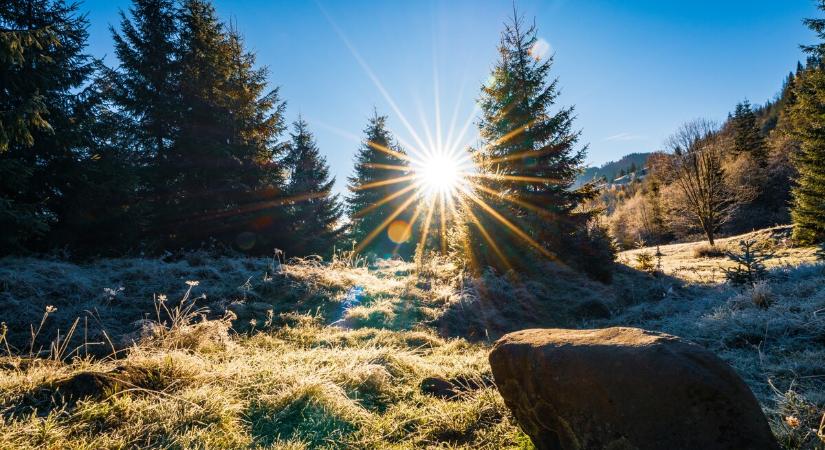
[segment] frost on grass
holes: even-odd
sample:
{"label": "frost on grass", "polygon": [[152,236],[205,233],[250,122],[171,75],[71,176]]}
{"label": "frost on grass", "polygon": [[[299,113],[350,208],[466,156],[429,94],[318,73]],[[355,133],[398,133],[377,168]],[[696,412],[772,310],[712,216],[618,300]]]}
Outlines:
{"label": "frost on grass", "polygon": [[[150,446],[180,448],[532,448],[527,438],[519,431],[497,391],[489,385],[488,344],[505,332],[528,327],[593,327],[628,325],[676,334],[707,347],[733,366],[756,394],[785,448],[818,448],[825,405],[825,268],[801,259],[771,265],[767,279],[751,286],[732,286],[707,277],[698,284],[690,272],[670,270],[695,264],[706,274],[708,258],[692,260],[688,243],[677,249],[663,247],[664,273],[650,274],[619,266],[612,285],[600,284],[552,263],[541,268],[544,277],[533,279],[491,272],[472,279],[457,265],[442,258],[427,258],[418,264],[390,261],[337,260],[327,264],[314,259],[275,264],[267,258],[217,258],[195,254],[172,261],[137,259],[103,260],[84,265],[23,258],[4,259],[0,265],[0,301],[19,314],[1,330],[0,355],[0,375],[0,448],[114,448]],[[473,387],[452,400],[432,397],[421,390],[422,381],[429,377],[472,380]],[[118,352],[114,359],[86,348],[108,339]],[[78,380],[93,380],[96,391],[72,391]],[[83,318],[70,340],[65,333],[78,317]],[[49,345],[58,335],[61,339],[57,358]],[[34,323],[36,346],[27,344]],[[806,249],[786,249],[784,253],[801,255]],[[65,342],[81,343],[79,352]]]}

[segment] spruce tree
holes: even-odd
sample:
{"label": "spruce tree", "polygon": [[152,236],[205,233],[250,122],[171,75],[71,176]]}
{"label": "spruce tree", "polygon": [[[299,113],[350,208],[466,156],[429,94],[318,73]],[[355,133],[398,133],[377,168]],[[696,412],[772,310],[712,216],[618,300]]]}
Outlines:
{"label": "spruce tree", "polygon": [[[819,63],[813,63],[794,80],[794,101],[789,110],[793,128],[793,134],[800,144],[800,148],[793,160],[798,174],[795,186],[792,191],[793,201],[791,215],[794,226],[794,240],[804,244],[809,244],[825,241],[825,104],[822,100],[825,96],[825,68]],[[803,48],[813,57],[811,61],[822,61],[825,56],[825,42]],[[808,19],[804,22],[825,41],[825,19]],[[819,9],[825,11],[825,0],[819,0]]]}
{"label": "spruce tree", "polygon": [[188,0],[183,5],[180,16],[179,75],[180,107],[183,112],[174,142],[167,151],[168,156],[160,161],[159,171],[167,183],[166,203],[159,221],[173,245],[194,246],[212,237],[250,251],[269,251],[282,238],[283,212],[278,200],[282,194],[283,181],[278,157],[283,153],[277,137],[283,132],[284,103],[280,101],[277,89],[267,90],[267,68],[255,68],[255,55],[245,51],[240,36],[227,28],[218,18],[212,5],[204,0]]}
{"label": "spruce tree", "polygon": [[[479,103],[482,113],[479,127],[483,145],[474,153],[482,171],[494,175],[480,179],[483,191],[479,194],[492,208],[534,240],[544,254],[572,253],[562,249],[577,240],[572,237],[584,227],[584,218],[574,216],[573,211],[583,199],[583,193],[571,189],[585,155],[585,148],[576,148],[580,133],[573,129],[574,112],[572,107],[562,107],[553,112],[558,95],[557,80],[549,78],[554,56],[542,57],[531,52],[538,41],[535,26],[528,26],[515,13],[503,31],[499,47],[499,56],[489,83],[483,86]],[[511,260],[523,260],[524,250],[530,246],[524,237],[515,236],[494,220],[485,220],[482,225],[491,233],[494,228],[500,231],[494,236],[502,253]],[[477,237],[472,246],[489,255],[492,246]],[[486,263],[498,265],[495,258],[483,255]],[[480,212],[475,214],[481,219],[485,214]]]}
{"label": "spruce tree", "polygon": [[177,85],[177,63],[175,53],[178,46],[177,12],[171,0],[133,0],[133,6],[130,10],[131,19],[121,11],[120,32],[110,28],[114,41],[115,53],[119,61],[118,71],[111,71],[111,94],[115,103],[126,112],[135,122],[130,128],[137,147],[150,159],[166,157],[165,151],[173,142],[176,126],[180,120],[179,99]]}
{"label": "spruce tree", "polygon": [[757,122],[757,118],[748,100],[737,104],[734,113],[730,120],[730,124],[733,136],[732,149],[733,153],[737,155],[742,154],[749,154],[760,167],[765,167],[767,164],[767,147]]}
{"label": "spruce tree", "polygon": [[60,218],[56,211],[72,183],[71,174],[76,173],[76,150],[86,138],[76,123],[82,88],[94,70],[93,60],[84,54],[88,24],[84,16],[78,14],[76,4],[45,0],[8,0],[0,10],[0,59],[0,78],[4,84],[0,91],[0,229],[4,230],[0,239],[0,252],[15,250],[39,240],[39,248],[49,244],[41,239]]}
{"label": "spruce tree", "polygon": [[329,255],[341,236],[342,229],[339,223],[342,213],[338,195],[330,193],[336,179],[330,177],[329,170],[326,160],[320,153],[306,122],[301,118],[293,124],[293,131],[284,164],[290,175],[285,191],[289,203],[290,229],[290,243],[286,252],[296,255]]}
{"label": "spruce tree", "polygon": [[[409,220],[411,206],[403,208],[411,196],[415,195],[414,190],[405,188],[409,187],[407,163],[404,151],[395,143],[391,134],[386,127],[386,116],[379,116],[376,112],[364,131],[365,138],[356,156],[354,176],[348,178],[350,194],[347,198],[347,208],[351,220],[350,236],[356,243],[359,250],[385,256],[391,256],[400,244],[391,240],[387,233],[387,227],[392,220]],[[403,253],[409,253],[410,248],[405,248]],[[403,182],[394,183],[397,178]],[[397,213],[396,218],[391,217]]]}

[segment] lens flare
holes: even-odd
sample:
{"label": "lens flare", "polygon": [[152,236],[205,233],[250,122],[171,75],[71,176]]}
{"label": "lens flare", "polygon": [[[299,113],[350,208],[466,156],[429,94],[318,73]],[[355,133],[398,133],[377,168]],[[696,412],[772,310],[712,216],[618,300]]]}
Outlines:
{"label": "lens flare", "polygon": [[408,241],[412,237],[412,232],[411,225],[405,221],[400,219],[394,221],[389,225],[387,233],[391,241],[397,244],[400,244]]}

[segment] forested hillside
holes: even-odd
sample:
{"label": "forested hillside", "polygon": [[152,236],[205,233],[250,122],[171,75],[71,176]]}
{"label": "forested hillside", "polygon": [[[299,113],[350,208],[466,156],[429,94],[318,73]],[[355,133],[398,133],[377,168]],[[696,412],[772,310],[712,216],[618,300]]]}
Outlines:
{"label": "forested hillside", "polygon": [[746,100],[737,104],[723,124],[701,119],[686,122],[668,139],[663,150],[649,155],[646,162],[644,176],[635,176],[630,183],[615,183],[604,186],[599,197],[591,206],[603,210],[612,235],[622,248],[632,248],[639,243],[660,244],[704,236],[711,244],[718,235],[730,235],[790,222],[794,201],[792,192],[799,176],[801,140],[794,127],[793,110],[798,101],[795,92],[796,83],[817,70],[819,59],[811,57],[807,66],[799,66],[788,75],[775,99],[755,108]]}
{"label": "forested hillside", "polygon": [[624,156],[618,160],[609,162],[597,167],[587,167],[579,174],[573,187],[579,187],[588,182],[598,182],[605,181],[609,182],[624,175],[635,172],[642,169],[646,166],[647,160],[652,153],[640,152],[642,153],[632,153]]}

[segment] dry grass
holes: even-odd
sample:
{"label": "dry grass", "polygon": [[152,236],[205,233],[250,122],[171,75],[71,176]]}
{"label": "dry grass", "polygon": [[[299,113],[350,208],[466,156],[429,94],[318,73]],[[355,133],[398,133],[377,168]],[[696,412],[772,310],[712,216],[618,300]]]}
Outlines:
{"label": "dry grass", "polygon": [[[671,333],[694,341],[713,351],[734,367],[754,392],[771,420],[773,429],[785,448],[800,449],[820,449],[825,447],[825,436],[818,430],[825,411],[825,276],[825,265],[815,263],[815,248],[790,248],[775,236],[784,234],[786,227],[770,229],[722,240],[718,245],[733,245],[745,238],[758,240],[777,252],[777,258],[767,260],[768,272],[767,279],[748,286],[738,287],[722,282],[725,276],[717,267],[728,263],[724,260],[710,260],[692,257],[693,247],[702,247],[704,243],[680,244],[662,247],[664,271],[672,277],[667,295],[658,300],[628,307],[616,316],[601,322],[602,326],[617,324],[635,326]],[[635,252],[625,252],[625,259],[630,258]]]}
{"label": "dry grass", "polygon": [[[115,362],[78,361],[60,366],[33,365],[23,370],[4,370],[0,390],[4,411],[0,448],[121,448],[125,447],[200,448],[411,448],[452,446],[470,448],[515,448],[524,440],[493,387],[482,388],[452,402],[430,397],[419,392],[418,384],[425,376],[489,376],[484,348],[456,340],[446,341],[427,333],[329,329],[311,324],[237,338],[232,352],[206,352],[137,347],[123,360]],[[90,371],[106,373],[123,364],[167,368],[169,380],[153,389],[125,389],[109,392],[70,405],[43,401],[36,403],[31,399],[57,380]]]}
{"label": "dry grass", "polygon": [[[811,247],[798,248],[791,246],[788,237],[790,228],[785,226],[761,230],[752,233],[715,240],[715,250],[703,242],[673,244],[660,246],[660,250],[663,255],[662,269],[664,273],[692,283],[719,283],[725,280],[723,268],[731,268],[736,264],[718,255],[718,251],[738,251],[738,243],[743,240],[753,239],[766,245],[774,252],[774,257],[766,261],[767,268],[792,267],[816,262],[816,249]],[[642,248],[619,253],[619,261],[627,265],[634,265],[638,253],[655,253],[655,248]]]}
{"label": "dry grass", "polygon": [[[88,283],[73,296],[55,302],[58,311],[78,311],[72,300],[101,311],[107,303],[83,297],[138,267],[164,277],[177,269],[183,292],[177,297],[156,294],[154,303],[141,301],[142,313],[127,307],[121,314],[130,316],[112,338],[134,342],[114,359],[70,358],[64,362],[6,356],[0,363],[0,407],[3,423],[0,433],[0,448],[282,448],[533,448],[512,420],[497,391],[490,385],[485,346],[439,336],[423,323],[434,319],[457,273],[447,266],[423,279],[411,274],[425,268],[398,261],[379,261],[370,266],[337,263],[335,269],[310,259],[277,266],[265,259],[203,260],[199,264],[236,268],[196,282],[189,263],[141,260],[97,262],[88,266],[71,266],[62,262],[6,259],[2,267],[28,283],[14,292],[21,304],[24,290],[57,289],[30,281],[44,271],[53,275]],[[423,394],[418,385],[429,376],[480,380],[480,387],[448,401]],[[244,305],[257,325],[253,328],[236,316],[230,305]],[[70,320],[56,312],[45,321],[57,330]],[[128,284],[117,295],[134,292],[138,287]],[[147,280],[148,286],[159,286],[158,280]],[[246,331],[231,334],[230,327]],[[40,308],[32,305],[32,316]]]}
{"label": "dry grass", "polygon": [[[648,274],[620,265],[612,285],[599,284],[563,267],[547,264],[540,280],[490,272],[473,279],[452,262],[431,256],[416,264],[399,261],[368,261],[343,254],[328,264],[311,258],[282,264],[267,258],[219,258],[199,253],[168,261],[141,259],[103,260],[80,266],[60,261],[12,258],[0,260],[0,300],[18,318],[8,322],[12,356],[0,357],[0,448],[392,448],[532,448],[491,385],[487,356],[489,342],[512,329],[551,326],[586,327],[629,325],[667,332],[688,338],[714,351],[735,368],[759,398],[785,448],[812,449],[823,443],[817,435],[825,407],[825,273],[821,265],[808,264],[810,249],[788,248],[770,238],[782,261],[773,261],[767,281],[740,288],[722,283],[711,267],[724,261],[693,257],[692,243],[661,247],[664,274]],[[35,348],[44,347],[81,316],[72,344],[62,358],[28,358],[29,322],[38,325],[48,304],[58,308],[46,318]],[[479,387],[449,401],[422,393],[420,382],[428,376],[476,380]],[[116,358],[99,358],[108,345],[82,345],[108,338],[119,351]],[[775,236],[777,230],[763,230],[761,237]],[[90,323],[108,330],[106,337]],[[635,262],[632,251],[624,259]]]}

